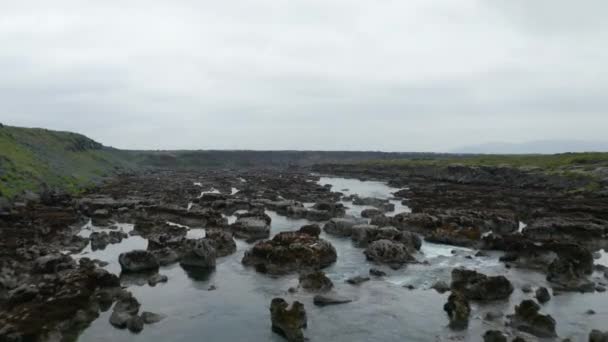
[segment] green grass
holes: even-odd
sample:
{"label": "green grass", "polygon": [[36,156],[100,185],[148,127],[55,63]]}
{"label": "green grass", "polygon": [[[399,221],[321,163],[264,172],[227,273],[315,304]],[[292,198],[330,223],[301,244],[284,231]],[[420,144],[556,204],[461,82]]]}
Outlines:
{"label": "green grass", "polygon": [[105,147],[79,134],[38,129],[5,126],[0,129],[0,195],[11,198],[26,190],[38,191],[45,187],[65,190],[73,193],[78,192],[107,175],[114,173],[120,169],[127,169],[133,167],[127,153]]}
{"label": "green grass", "polygon": [[591,170],[601,166],[608,166],[608,153],[563,153],[565,154],[545,155],[490,155],[458,156],[443,158],[411,159],[368,161],[363,163],[370,165],[418,166],[444,166],[455,165],[478,166],[504,166],[520,168],[539,168],[546,171],[553,171],[579,169],[583,171]]}

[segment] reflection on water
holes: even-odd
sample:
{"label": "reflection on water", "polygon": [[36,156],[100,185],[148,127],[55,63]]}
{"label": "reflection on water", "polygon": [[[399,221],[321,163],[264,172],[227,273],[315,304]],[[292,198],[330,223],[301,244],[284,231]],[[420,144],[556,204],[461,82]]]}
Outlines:
{"label": "reflection on water", "polygon": [[[337,293],[353,299],[350,304],[320,308],[313,305],[312,294],[301,291],[291,295],[287,290],[298,285],[297,275],[274,277],[259,274],[241,264],[242,255],[252,245],[237,239],[237,253],[217,260],[216,272],[202,273],[185,270],[177,264],[161,268],[160,273],[168,276],[169,282],[150,287],[146,284],[129,288],[142,304],[141,310],[166,314],[168,318],[155,325],[147,326],[139,336],[113,328],[108,324],[109,313],[104,313],[80,337],[80,341],[196,341],[284,341],[271,331],[268,307],[272,298],[280,295],[289,301],[298,300],[305,304],[310,325],[305,334],[313,341],[422,341],[445,340],[480,341],[484,330],[505,328],[502,320],[491,323],[479,319],[489,310],[513,313],[513,307],[523,299],[531,296],[519,290],[523,285],[546,286],[545,275],[536,272],[506,268],[498,260],[500,253],[491,253],[486,257],[472,257],[476,250],[424,242],[417,259],[429,263],[409,265],[397,271],[367,263],[362,249],[355,248],[349,239],[332,237],[322,233],[322,237],[330,241],[337,248],[338,262],[325,270],[334,283]],[[468,330],[456,333],[447,329],[447,318],[443,310],[448,294],[440,294],[428,288],[438,280],[449,282],[451,269],[464,266],[494,275],[503,274],[512,281],[516,289],[510,300],[496,303],[473,305],[474,317]],[[605,324],[608,320],[608,294],[564,294],[554,298],[541,309],[556,318],[559,336],[577,341],[584,340],[591,329],[606,329]],[[333,190],[364,197],[391,198],[391,193],[398,190],[380,182],[366,182],[350,179],[323,177],[320,184],[333,184]],[[146,249],[147,241],[139,236],[133,236],[116,245],[110,245],[103,251],[91,251],[89,247],[82,253],[86,256],[110,262],[106,268],[119,274],[118,254],[134,249]],[[293,230],[311,222],[303,219],[291,219],[267,210],[272,219],[272,234]],[[355,286],[345,284],[345,279],[357,275],[367,275],[371,267],[380,268],[389,275]],[[358,217],[365,206],[355,206],[345,201],[350,214]],[[204,237],[204,229],[191,229],[187,235],[192,238]],[[406,207],[399,203],[396,213],[410,210]],[[99,230],[89,224],[82,234],[89,235],[90,229]],[[591,308],[598,313],[590,317],[584,314]],[[127,233],[132,225],[118,225]],[[606,262],[607,255],[604,251],[599,262]],[[405,289],[403,285],[413,285],[415,290]],[[209,292],[212,285],[218,289]],[[236,216],[228,218],[232,223]]]}

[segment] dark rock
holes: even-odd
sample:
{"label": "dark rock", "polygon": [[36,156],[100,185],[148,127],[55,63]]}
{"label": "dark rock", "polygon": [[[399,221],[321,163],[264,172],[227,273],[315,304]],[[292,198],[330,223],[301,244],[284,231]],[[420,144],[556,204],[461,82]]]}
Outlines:
{"label": "dark rock", "polygon": [[127,326],[128,330],[134,333],[138,333],[142,331],[143,331],[144,326],[144,322],[142,318],[138,315],[134,315],[129,318],[127,322]]}
{"label": "dark rock", "polygon": [[450,286],[444,281],[437,281],[431,288],[442,294],[451,290]]}
{"label": "dark rock", "polygon": [[539,303],[543,304],[547,302],[551,299],[551,296],[547,288],[543,287],[541,287],[537,289],[535,293],[536,297],[539,302]]}
{"label": "dark rock", "polygon": [[320,235],[321,231],[321,229],[319,225],[317,224],[310,224],[312,225],[308,225],[302,226],[299,230],[299,232],[302,233],[315,237],[317,237]]}
{"label": "dark rock", "polygon": [[291,309],[285,300],[281,298],[274,298],[271,303],[270,308],[272,327],[273,331],[281,335],[291,342],[303,342],[304,340],[302,329],[307,327],[307,317],[303,304],[297,301],[293,302]]}
{"label": "dark rock", "polygon": [[376,277],[382,277],[387,275],[386,272],[383,271],[376,268],[372,268],[369,270],[369,274]]}
{"label": "dark rock", "polygon": [[338,218],[333,218],[324,225],[323,230],[328,234],[337,236],[348,237],[352,236],[353,227],[359,223],[355,219]]}
{"label": "dark rock", "polygon": [[382,211],[378,209],[374,209],[370,208],[371,209],[366,209],[362,210],[361,215],[361,217],[366,218],[371,218],[383,214],[383,211]]}
{"label": "dark rock", "polygon": [[328,241],[300,232],[282,232],[274,236],[272,240],[259,242],[250,250],[246,252],[242,260],[243,265],[254,266],[258,272],[273,274],[285,274],[296,271],[307,270],[318,270],[327,267],[335,262],[337,258],[337,254],[335,249]]}
{"label": "dark rock", "polygon": [[168,277],[166,275],[162,275],[157,273],[148,279],[148,284],[153,287],[160,283],[165,283],[168,281]]}
{"label": "dark rock", "polygon": [[146,312],[142,312],[141,317],[145,325],[146,324],[152,324],[157,323],[167,317],[165,315],[144,311]]}
{"label": "dark rock", "polygon": [[541,338],[549,338],[557,336],[555,328],[556,324],[555,320],[549,315],[543,315],[539,313],[540,306],[532,300],[523,300],[521,304],[515,307],[515,314],[509,316],[510,320],[510,325],[514,328]]}
{"label": "dark rock", "polygon": [[521,289],[523,293],[531,293],[532,291],[532,286],[529,284],[523,285]]}
{"label": "dark rock", "polygon": [[356,276],[346,280],[347,283],[353,285],[359,285],[370,280],[371,280],[371,278],[363,276]]}
{"label": "dark rock", "polygon": [[75,268],[76,264],[72,258],[68,256],[60,254],[52,254],[40,257],[35,260],[34,263],[33,271],[37,273],[55,273],[67,269],[71,269]]}
{"label": "dark rock", "polygon": [[315,305],[320,306],[324,306],[342,304],[343,304],[351,302],[353,301],[349,298],[337,295],[331,294],[325,294],[321,295],[318,295],[314,296],[313,301]]}
{"label": "dark rock", "polygon": [[230,255],[236,252],[237,248],[235,241],[230,233],[222,230],[216,229],[207,229],[205,239],[209,241],[215,250],[218,257],[222,257]]}
{"label": "dark rock", "polygon": [[367,259],[371,261],[391,265],[391,267],[399,267],[407,263],[416,262],[416,259],[411,255],[409,250],[406,245],[398,242],[394,242],[390,240],[378,240],[371,243],[367,248],[364,253]]}
{"label": "dark rock", "polygon": [[308,290],[315,291],[328,291],[333,288],[333,284],[331,280],[326,276],[324,272],[320,271],[312,271],[314,272],[309,272],[301,274],[299,278],[299,282],[301,287]]}
{"label": "dark rock", "polygon": [[448,315],[450,323],[449,324],[450,328],[454,330],[463,330],[467,328],[469,323],[469,319],[471,312],[470,306],[468,301],[465,296],[461,293],[457,291],[453,291],[449,297],[447,302],[444,306],[444,311],[446,311]]}
{"label": "dark rock", "polygon": [[113,326],[119,329],[125,329],[127,328],[127,324],[130,319],[132,316],[131,314],[124,312],[113,311],[109,319],[109,323]]}
{"label": "dark rock", "polygon": [[182,258],[180,262],[180,265],[193,268],[212,269],[216,267],[216,253],[215,249],[210,241],[205,239],[200,239],[192,241],[192,245],[189,250]]}
{"label": "dark rock", "polygon": [[156,258],[153,254],[148,251],[142,250],[136,250],[128,252],[119,254],[119,261],[121,268],[123,272],[138,272],[151,271],[158,270],[159,264]]}
{"label": "dark rock", "polygon": [[487,321],[494,321],[504,316],[502,312],[494,311],[490,311],[485,314],[484,319]]}
{"label": "dark rock", "polygon": [[483,336],[484,342],[507,342],[507,338],[501,331],[493,330],[489,330],[488,332],[487,330]]}
{"label": "dark rock", "polygon": [[451,286],[452,290],[461,292],[468,300],[500,300],[509,298],[514,289],[510,281],[503,276],[498,276],[490,277],[472,270],[457,268],[452,271],[452,282]]}
{"label": "dark rock", "polygon": [[589,342],[608,342],[608,331],[604,332],[602,332],[598,330],[592,330],[589,336]]}

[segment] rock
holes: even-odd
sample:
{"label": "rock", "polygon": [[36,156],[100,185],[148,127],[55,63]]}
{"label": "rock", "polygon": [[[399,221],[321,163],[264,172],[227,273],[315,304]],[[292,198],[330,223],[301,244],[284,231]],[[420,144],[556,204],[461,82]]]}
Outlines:
{"label": "rock", "polygon": [[346,280],[347,283],[353,285],[359,285],[372,279],[370,277],[360,276],[356,276]]}
{"label": "rock", "polygon": [[145,311],[146,312],[142,312],[141,317],[145,325],[146,324],[154,324],[159,322],[163,320],[167,316],[163,315]]}
{"label": "rock", "polygon": [[339,218],[333,218],[324,225],[323,229],[327,234],[344,237],[349,237],[352,235],[353,227],[359,223],[353,219]]}
{"label": "rock", "polygon": [[109,323],[113,326],[119,329],[125,329],[127,328],[127,324],[130,319],[132,316],[131,314],[124,312],[113,311],[109,319]]}
{"label": "rock", "polygon": [[169,247],[166,247],[161,249],[157,249],[150,251],[155,257],[159,263],[159,265],[164,266],[169,265],[175,263],[179,261],[181,257],[177,254],[178,253]]}
{"label": "rock", "polygon": [[315,291],[328,291],[333,288],[333,284],[331,280],[326,276],[324,272],[320,271],[312,271],[314,272],[309,272],[301,274],[299,278],[299,282],[301,287],[308,290]]}
{"label": "rock", "polygon": [[182,258],[180,262],[181,266],[196,268],[211,269],[215,268],[216,264],[216,253],[215,249],[210,241],[205,239],[200,239],[192,242],[190,249]]}
{"label": "rock", "polygon": [[310,224],[312,225],[308,225],[302,226],[299,230],[299,232],[305,234],[315,237],[317,237],[320,235],[321,231],[321,229],[319,225],[317,224]]}
{"label": "rock", "polygon": [[547,288],[543,287],[541,287],[537,289],[535,293],[536,297],[539,302],[539,303],[543,304],[547,302],[551,299],[551,296]]}
{"label": "rock", "polygon": [[446,311],[448,315],[450,323],[449,322],[449,327],[454,330],[463,330],[467,328],[469,323],[469,319],[471,312],[470,306],[468,301],[466,297],[461,293],[457,291],[453,291],[449,297],[447,302],[444,306],[444,311]]}
{"label": "rock", "polygon": [[166,275],[162,275],[157,273],[148,279],[148,284],[153,287],[160,283],[165,283],[168,281],[168,277]]}
{"label": "rock", "polygon": [[494,311],[490,311],[485,314],[484,319],[487,321],[494,321],[504,316],[502,312]]}
{"label": "rock", "polygon": [[115,305],[113,311],[119,313],[126,313],[130,315],[135,315],[139,312],[140,304],[135,297],[132,296],[132,294],[127,292],[126,296],[118,300]]}
{"label": "rock", "polygon": [[595,291],[602,293],[602,292],[606,292],[606,287],[600,285],[596,285],[595,287]]}
{"label": "rock", "polygon": [[109,235],[105,232],[92,232],[89,237],[92,251],[100,250],[104,250],[110,242],[109,239]]}
{"label": "rock", "polygon": [[38,258],[34,261],[33,272],[46,274],[51,273],[56,273],[62,270],[71,269],[75,268],[76,264],[72,258],[68,256],[60,254],[50,254]]}
{"label": "rock", "polygon": [[143,331],[144,326],[144,322],[142,318],[141,317],[137,315],[132,315],[127,322],[127,326],[128,330],[134,333],[139,333],[139,332]]}
{"label": "rock", "polygon": [[587,279],[588,275],[592,274],[593,270],[593,254],[587,249],[575,244],[554,244],[549,246],[559,255],[549,266],[547,274],[547,280],[551,282],[554,290],[563,291],[593,292],[595,287],[593,283]]}
{"label": "rock", "polygon": [[207,229],[205,239],[209,241],[215,250],[218,257],[222,257],[230,255],[236,252],[237,248],[236,242],[230,233],[222,230],[216,229]]}
{"label": "rock", "polygon": [[235,223],[231,225],[234,235],[238,238],[245,239],[248,241],[254,241],[267,238],[270,236],[270,227],[269,216],[268,218],[260,216],[248,216],[246,217],[239,217]]}
{"label": "rock", "polygon": [[291,309],[285,300],[281,298],[274,298],[271,303],[270,307],[272,330],[286,338],[290,342],[303,342],[304,340],[302,329],[307,327],[307,317],[303,304],[297,301],[293,302]]}
{"label": "rock", "polygon": [[586,311],[585,314],[590,315],[595,315],[596,313],[594,310],[590,309]]}
{"label": "rock", "polygon": [[352,229],[352,238],[356,245],[360,247],[365,247],[374,242],[380,240],[389,240],[403,244],[408,250],[410,254],[420,249],[422,242],[417,234],[405,231],[400,231],[394,227],[388,226],[380,228],[374,225],[355,225]]}
{"label": "rock", "polygon": [[532,291],[532,286],[529,284],[527,284],[521,287],[523,288],[521,289],[523,293],[531,293]]}
{"label": "rock", "polygon": [[383,213],[381,210],[377,209],[373,209],[369,208],[371,209],[364,209],[361,213],[361,217],[366,218],[371,218],[380,215],[384,214]]}
{"label": "rock", "polygon": [[507,338],[501,331],[493,330],[488,330],[483,336],[484,342],[507,342]]}
{"label": "rock", "polygon": [[314,296],[313,301],[314,304],[318,306],[324,306],[342,304],[343,304],[351,302],[353,301],[349,298],[337,295],[331,294],[324,294],[322,295],[318,295]]}
{"label": "rock", "polygon": [[503,276],[498,276],[490,277],[472,270],[468,270],[463,268],[457,268],[452,271],[452,280],[451,289],[461,292],[468,300],[500,300],[509,298],[514,289],[510,281]]}
{"label": "rock", "polygon": [[608,331],[604,332],[602,332],[598,330],[592,330],[589,336],[589,342],[608,342]]}
{"label": "rock", "polygon": [[450,286],[444,281],[437,281],[431,288],[435,290],[439,293],[442,294],[451,290]]}
{"label": "rock", "polygon": [[383,271],[376,268],[372,268],[369,270],[369,274],[376,277],[382,277],[387,275],[386,272]]}
{"label": "rock", "polygon": [[23,284],[10,291],[8,294],[8,304],[12,306],[22,304],[31,301],[37,297],[39,293],[39,291],[37,287],[33,285]]}
{"label": "rock", "polygon": [[151,271],[158,270],[159,264],[156,258],[153,254],[148,251],[142,250],[136,250],[128,252],[119,254],[119,261],[121,268],[123,272],[138,272]]}
{"label": "rock", "polygon": [[254,266],[258,272],[273,274],[285,274],[297,271],[310,270],[318,270],[329,266],[335,262],[337,258],[337,254],[335,249],[328,241],[300,232],[281,232],[274,236],[272,240],[259,242],[250,250],[246,252],[241,262],[247,266]]}
{"label": "rock", "polygon": [[556,321],[549,315],[543,315],[539,313],[540,306],[532,300],[523,300],[521,304],[515,307],[515,314],[509,316],[510,320],[510,325],[514,328],[541,338],[549,338],[556,337]]}
{"label": "rock", "polygon": [[406,245],[388,240],[378,240],[371,243],[367,248],[364,253],[367,259],[373,262],[386,264],[397,268],[407,263],[416,262],[416,260],[410,253]]}

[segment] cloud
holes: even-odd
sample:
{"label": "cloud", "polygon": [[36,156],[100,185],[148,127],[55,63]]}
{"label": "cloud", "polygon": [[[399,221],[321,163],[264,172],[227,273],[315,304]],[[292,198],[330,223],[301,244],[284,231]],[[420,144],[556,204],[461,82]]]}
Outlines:
{"label": "cloud", "polygon": [[58,0],[51,4],[44,0],[0,3],[0,40],[4,46],[0,61],[0,102],[3,106],[0,121],[15,125],[36,126],[79,131],[110,145],[126,148],[193,148],[446,150],[487,141],[518,142],[543,139],[602,140],[607,126],[608,56],[608,26],[601,16],[608,7],[603,1],[530,1],[518,0],[483,1],[415,0],[411,1],[313,0],[232,0],[217,2],[187,1],[117,1],[89,2]]}

